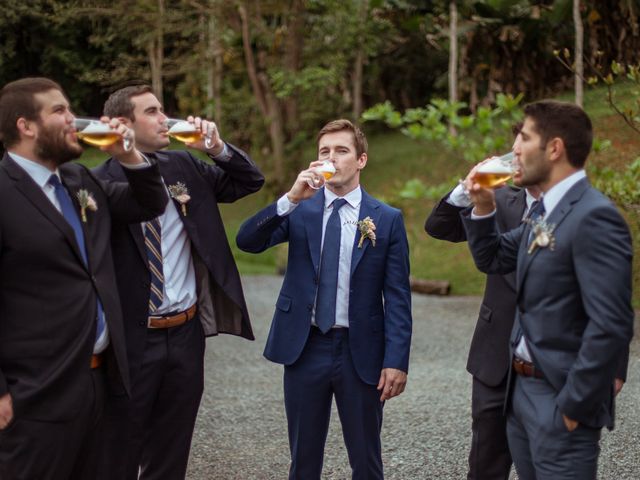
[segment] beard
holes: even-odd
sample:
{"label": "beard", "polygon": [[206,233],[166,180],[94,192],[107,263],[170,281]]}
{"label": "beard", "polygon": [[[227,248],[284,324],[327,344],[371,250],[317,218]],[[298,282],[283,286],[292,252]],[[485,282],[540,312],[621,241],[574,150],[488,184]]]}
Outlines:
{"label": "beard", "polygon": [[47,127],[41,124],[39,134],[35,146],[35,152],[37,157],[51,161],[57,166],[80,157],[83,152],[82,147],[77,143],[70,143],[66,138],[65,130],[55,127]]}

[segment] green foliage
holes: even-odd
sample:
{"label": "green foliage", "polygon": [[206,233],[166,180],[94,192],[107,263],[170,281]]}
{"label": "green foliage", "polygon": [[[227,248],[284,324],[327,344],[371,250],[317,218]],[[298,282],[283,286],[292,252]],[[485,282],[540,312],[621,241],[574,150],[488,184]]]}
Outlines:
{"label": "green foliage", "polygon": [[606,167],[601,168],[593,167],[590,176],[595,187],[600,190],[614,201],[620,206],[626,210],[640,214],[640,189],[638,188],[640,184],[640,157],[629,164],[625,169],[621,171]]}

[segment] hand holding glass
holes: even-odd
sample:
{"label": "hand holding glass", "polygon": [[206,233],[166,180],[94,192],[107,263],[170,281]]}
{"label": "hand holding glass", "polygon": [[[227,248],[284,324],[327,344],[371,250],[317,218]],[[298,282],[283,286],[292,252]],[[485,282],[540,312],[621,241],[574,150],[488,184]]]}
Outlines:
{"label": "hand holding glass", "polygon": [[206,135],[201,131],[196,128],[194,124],[185,120],[169,118],[166,122],[168,129],[169,127],[168,134],[172,137],[184,143],[193,143],[199,141],[204,137],[204,142],[207,149],[213,148],[213,131],[207,131]]}
{"label": "hand holding glass", "polygon": [[482,188],[494,188],[503,184],[512,177],[515,171],[515,163],[514,165],[515,156],[513,152],[510,152],[499,157],[494,157],[479,166],[475,174],[472,179],[474,183],[478,183]]}
{"label": "hand holding glass", "polygon": [[311,169],[312,178],[307,180],[307,184],[313,189],[319,189],[337,172],[332,162],[328,160],[324,160],[321,166]]}
{"label": "hand holding glass", "polygon": [[77,137],[87,144],[98,147],[108,146],[113,144],[122,139],[123,143],[123,147],[125,151],[130,152],[133,146],[130,138],[123,138],[121,134],[111,128],[109,124],[103,122],[98,119],[90,118],[84,118],[76,117],[74,120],[74,125]]}

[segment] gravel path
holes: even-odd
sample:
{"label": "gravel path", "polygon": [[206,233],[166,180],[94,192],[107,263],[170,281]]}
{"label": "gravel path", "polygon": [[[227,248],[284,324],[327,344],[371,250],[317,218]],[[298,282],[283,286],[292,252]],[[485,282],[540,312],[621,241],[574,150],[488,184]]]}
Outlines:
{"label": "gravel path", "polygon": [[[243,277],[243,282],[257,341],[251,342],[227,335],[208,339],[206,357],[206,384],[193,442],[187,478],[191,480],[240,480],[287,479],[289,458],[282,388],[282,367],[263,359],[262,353],[281,280],[280,276]],[[409,378],[406,393],[386,403],[382,435],[385,475],[388,480],[438,479],[466,479],[466,460],[470,436],[470,377],[465,370],[466,357],[480,302],[479,297],[436,297],[413,295],[414,329]],[[614,432],[603,431],[599,479],[640,480],[640,384],[637,379],[640,345],[633,341],[628,382],[621,393],[617,406],[617,426]],[[350,479],[350,473],[335,406],[326,448],[323,479]]]}

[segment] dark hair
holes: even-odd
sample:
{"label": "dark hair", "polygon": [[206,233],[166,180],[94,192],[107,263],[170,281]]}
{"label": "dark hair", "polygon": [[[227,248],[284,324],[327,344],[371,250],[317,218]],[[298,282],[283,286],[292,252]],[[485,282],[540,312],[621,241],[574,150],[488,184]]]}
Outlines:
{"label": "dark hair", "polygon": [[34,77],[30,78],[25,78],[8,83],[0,91],[0,139],[6,148],[14,146],[20,139],[19,131],[17,125],[18,118],[24,118],[31,121],[35,121],[39,120],[39,116],[42,106],[36,99],[34,95],[52,90],[57,90],[62,92],[60,85],[52,80],[42,77]]}
{"label": "dark hair", "polygon": [[130,98],[140,95],[153,92],[152,88],[148,85],[135,85],[133,86],[128,86],[118,90],[111,94],[104,105],[103,114],[109,117],[124,117],[135,122],[134,111],[135,106]]}
{"label": "dark hair", "polygon": [[524,109],[525,116],[531,118],[534,122],[534,128],[541,137],[541,147],[544,148],[548,142],[554,138],[559,138],[563,140],[569,163],[576,168],[583,168],[592,147],[593,131],[591,120],[584,110],[575,104],[550,100],[543,100],[527,105]]}
{"label": "dark hair", "polygon": [[334,120],[326,124],[317,134],[316,141],[319,142],[322,136],[329,133],[333,133],[343,131],[347,131],[351,132],[354,138],[354,144],[356,149],[356,153],[358,158],[364,153],[367,153],[368,148],[368,144],[365,136],[358,126],[355,125],[350,121],[346,119],[337,119],[339,120]]}

